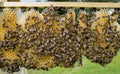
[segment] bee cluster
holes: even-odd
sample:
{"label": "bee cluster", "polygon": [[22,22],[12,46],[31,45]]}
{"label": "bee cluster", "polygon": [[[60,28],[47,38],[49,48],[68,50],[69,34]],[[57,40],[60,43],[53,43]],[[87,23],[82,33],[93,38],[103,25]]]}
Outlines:
{"label": "bee cluster", "polygon": [[73,7],[69,9],[68,9],[66,14],[64,14],[60,15],[58,10],[60,9],[52,6],[51,7],[45,8],[41,13],[38,11],[34,9],[30,9],[29,11],[24,12],[24,13],[20,19],[17,18],[16,10],[12,8],[4,8],[2,13],[0,13],[3,17],[4,18],[0,18],[0,67],[3,71],[12,72],[18,72],[20,67],[24,67],[28,69],[35,69],[39,70],[40,69],[47,70],[50,68],[58,66],[65,67],[73,67],[75,63],[75,62],[79,62],[80,65],[82,65],[82,55],[86,56],[89,60],[93,62],[98,63],[103,66],[104,66],[112,61],[112,59],[117,53],[120,47],[120,26],[117,21],[117,20],[119,16],[119,12],[116,11],[111,14],[106,10],[104,9],[101,10],[93,13],[91,18],[85,11],[81,10],[79,12],[77,17]]}
{"label": "bee cluster", "polygon": [[[99,63],[100,65],[104,66],[112,61],[112,59],[116,54],[120,47],[119,45],[120,45],[120,26],[117,22],[117,19],[119,15],[119,13],[115,11],[112,15],[109,15],[107,11],[105,10],[101,10],[97,12],[93,15],[94,19],[90,19],[89,23],[85,23],[85,26],[82,26],[83,29],[84,27],[84,31],[80,32],[83,33],[79,36],[81,36],[81,40],[83,40],[81,42],[83,54],[84,55],[93,62]],[[80,22],[79,24],[83,23],[84,22]]]}
{"label": "bee cluster", "polygon": [[17,19],[15,10],[8,8],[6,8],[6,10],[5,8],[1,14],[3,15],[3,18],[2,23],[0,29],[0,35],[1,33],[0,38],[0,44],[1,42],[0,49],[1,49],[0,52],[0,68],[4,71],[10,72],[14,72],[19,71],[20,63],[20,57],[18,55],[18,39],[17,41],[18,37],[18,33],[14,30],[16,30],[16,21]]}

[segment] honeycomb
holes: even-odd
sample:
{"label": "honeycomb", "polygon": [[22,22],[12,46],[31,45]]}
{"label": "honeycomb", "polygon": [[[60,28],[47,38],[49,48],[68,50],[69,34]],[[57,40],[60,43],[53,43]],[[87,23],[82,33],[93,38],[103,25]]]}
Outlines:
{"label": "honeycomb", "polygon": [[5,32],[6,34],[8,29],[7,28],[3,28],[3,12],[0,12],[0,17],[1,15],[0,22],[0,41],[4,41]]}
{"label": "honeycomb", "polygon": [[17,18],[16,11],[14,9],[10,8],[6,8],[4,9],[3,10],[3,26],[9,28],[7,29],[12,29],[13,31],[16,30],[16,24]]}
{"label": "honeycomb", "polygon": [[37,69],[49,70],[48,69],[55,66],[55,63],[52,56],[48,55],[46,56],[42,56],[38,57],[36,61],[37,63],[36,62]]}
{"label": "honeycomb", "polygon": [[27,68],[28,69],[32,69],[30,68],[35,69],[37,67],[35,66],[36,64],[36,57],[37,59],[36,55],[32,54],[33,52],[33,50],[31,49],[26,49],[28,50],[25,49],[20,51],[19,50],[21,63],[22,65],[20,66]]}
{"label": "honeycomb", "polygon": [[116,11],[111,14],[109,14],[108,10],[104,9],[94,12],[91,16],[84,10],[80,10],[79,13],[75,13],[75,8],[67,8],[68,10],[64,14],[60,14],[62,8],[60,7],[55,7],[51,6],[49,7],[44,9],[41,13],[37,10],[33,8],[23,13],[22,17],[20,18],[17,17],[16,9],[14,8],[4,8],[2,13],[1,11],[0,14],[0,26],[0,68],[4,71],[11,73],[16,72],[20,70],[20,67],[24,67],[28,69],[35,69],[40,70],[38,69],[49,70],[49,68],[52,68],[58,66],[67,68],[72,67],[73,67],[76,62],[78,62],[80,67],[81,65],[82,67],[82,55],[86,56],[91,62],[97,63],[103,66],[104,66],[111,62],[113,58],[117,53],[120,47],[120,25],[118,22],[119,12]]}
{"label": "honeycomb", "polygon": [[20,70],[19,67],[21,63],[19,61],[19,56],[16,54],[18,54],[17,47],[16,50],[11,50],[13,49],[6,50],[2,49],[1,51],[2,53],[0,55],[1,57],[0,58],[2,58],[1,62],[0,60],[1,65],[0,65],[2,70],[5,71],[10,72],[8,73],[16,72]]}
{"label": "honeycomb", "polygon": [[[95,13],[95,19],[91,19],[94,20],[92,24],[91,25],[90,29],[85,29],[87,30],[83,32],[84,36],[83,35],[83,40],[84,42],[82,43],[84,47],[83,54],[89,59],[93,62],[99,63],[100,65],[104,66],[112,61],[112,59],[116,54],[117,50],[118,52],[119,46],[119,31],[117,31],[117,28],[119,28],[118,26],[116,29],[116,25],[114,23],[110,23],[111,16],[106,10],[101,10]],[[115,19],[114,22],[116,21]]]}
{"label": "honeycomb", "polygon": [[1,36],[0,34],[0,39],[2,42],[1,46],[2,45],[0,52],[2,53],[0,53],[2,60],[0,61],[1,63],[1,69],[4,71],[11,72],[9,73],[19,71],[19,67],[21,63],[20,64],[18,53],[17,43],[17,39],[16,36],[17,38],[17,33],[15,32],[16,28],[16,21],[17,15],[16,17],[16,12],[10,8],[6,8],[4,9],[3,10],[3,17],[1,18],[3,21],[4,22],[0,24],[2,25],[0,28],[0,32]]}
{"label": "honeycomb", "polygon": [[87,23],[88,19],[88,15],[87,14],[83,12],[79,12],[78,17],[78,19],[77,19],[79,23],[80,27],[85,28],[88,26]]}
{"label": "honeycomb", "polygon": [[68,23],[75,24],[76,16],[74,9],[70,9],[67,11],[66,18],[66,23]]}
{"label": "honeycomb", "polygon": [[[43,17],[43,15],[39,13],[39,12],[34,9],[32,9],[28,11],[23,14],[22,18],[19,19],[18,23],[22,26],[23,30],[24,30],[29,27],[36,24],[36,23],[40,23],[38,22],[42,21]],[[42,26],[42,25],[41,24],[41,26]]]}
{"label": "honeycomb", "polygon": [[4,37],[7,32],[7,28],[0,27],[0,41],[4,41]]}
{"label": "honeycomb", "polygon": [[43,24],[45,21],[45,25],[47,25],[49,29],[50,27],[51,31],[52,29],[53,31],[56,35],[59,33],[59,29],[64,27],[64,25],[63,24],[59,24],[61,16],[59,15],[57,11],[55,11],[55,8],[51,7],[44,9],[42,13],[43,17],[44,15],[44,19]]}
{"label": "honeycomb", "polygon": [[[3,27],[3,24],[2,26],[3,22],[3,18],[0,18],[0,27]],[[3,17],[3,12],[0,12],[0,16]]]}
{"label": "honeycomb", "polygon": [[14,60],[20,58],[17,56],[17,52],[16,51],[12,51],[10,48],[8,51],[3,50],[2,53],[3,51],[3,56],[5,59]]}
{"label": "honeycomb", "polygon": [[[118,26],[116,28],[117,31],[120,31],[120,26],[117,20],[119,17],[119,12],[113,12],[115,13],[111,14],[111,21],[110,19],[111,26]],[[112,25],[112,24],[113,24],[114,25]]]}
{"label": "honeycomb", "polygon": [[[25,67],[29,69],[31,68],[35,68],[39,69],[52,67],[52,62],[50,61],[51,62],[48,61],[50,60],[52,59],[48,59],[46,57],[46,63],[48,62],[49,62],[48,64],[49,65],[45,66],[45,63],[40,63],[43,61],[45,61],[43,54],[41,57],[41,53],[42,54],[45,52],[40,52],[40,48],[39,48],[41,45],[40,46],[41,42],[42,37],[43,39],[43,34],[47,33],[49,31],[45,31],[49,28],[46,29],[46,26],[43,20],[44,18],[45,17],[41,15],[43,14],[39,14],[39,12],[33,9],[31,9],[31,10],[24,13],[22,18],[19,21],[22,23],[19,25],[23,26],[21,28],[23,29],[19,30],[22,32],[20,33],[19,31],[20,36],[21,35],[23,34],[24,35],[20,37],[20,43],[19,43],[21,50],[20,50],[23,54],[21,55],[25,55],[21,58],[23,65],[23,67]],[[29,47],[26,47],[27,45]],[[32,61],[31,62],[31,63],[28,62]],[[26,46],[24,46],[25,44]],[[21,22],[22,21],[24,22]],[[39,58],[41,59],[38,59]],[[34,60],[31,60],[32,59]]]}
{"label": "honeycomb", "polygon": [[65,26],[64,28],[61,28],[60,33],[58,36],[59,36],[57,40],[56,41],[57,43],[54,49],[54,56],[55,62],[58,66],[67,67],[73,67],[75,62],[78,61],[79,61],[79,64],[82,64],[81,57],[81,50],[79,50],[79,42],[77,37],[79,33],[78,32],[78,31],[74,29],[76,28],[75,21],[76,16],[74,10],[75,9],[69,9],[67,13],[66,12],[65,21],[66,21]]}

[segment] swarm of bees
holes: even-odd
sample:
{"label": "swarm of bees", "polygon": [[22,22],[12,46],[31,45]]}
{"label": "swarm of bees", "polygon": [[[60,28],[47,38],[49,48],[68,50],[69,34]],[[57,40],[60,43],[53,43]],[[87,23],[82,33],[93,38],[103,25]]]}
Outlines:
{"label": "swarm of bees", "polygon": [[87,23],[86,22],[84,26],[82,26],[84,31],[81,32],[82,43],[81,43],[83,50],[83,55],[84,55],[93,62],[99,63],[100,65],[104,66],[112,61],[112,59],[116,54],[120,47],[119,45],[120,41],[120,31],[119,27],[120,28],[119,24],[118,24],[116,19],[118,18],[119,14],[120,13],[115,12],[111,15],[105,10],[104,9],[99,11],[94,14],[93,15],[94,19],[90,19],[92,20],[91,24]]}
{"label": "swarm of bees", "polygon": [[20,19],[17,16],[16,10],[13,8],[4,8],[2,13],[0,13],[3,17],[4,18],[0,18],[0,68],[4,71],[6,71],[10,73],[19,71],[20,67],[24,67],[28,69],[35,69],[39,70],[40,69],[47,70],[50,68],[58,66],[65,67],[73,67],[76,62],[79,62],[79,65],[82,65],[82,55],[86,56],[89,60],[93,62],[98,63],[103,66],[111,62],[113,57],[117,54],[117,52],[120,47],[120,26],[117,21],[117,20],[119,16],[119,12],[115,11],[114,13],[110,14],[107,10],[103,9],[92,14],[91,18],[85,11],[81,10],[79,12],[77,16],[76,17],[75,9],[73,8],[69,8],[65,14],[59,14],[59,9],[58,7],[54,7],[50,6],[52,7],[45,8],[41,13],[33,8],[32,8],[28,11],[24,12],[24,13]]}

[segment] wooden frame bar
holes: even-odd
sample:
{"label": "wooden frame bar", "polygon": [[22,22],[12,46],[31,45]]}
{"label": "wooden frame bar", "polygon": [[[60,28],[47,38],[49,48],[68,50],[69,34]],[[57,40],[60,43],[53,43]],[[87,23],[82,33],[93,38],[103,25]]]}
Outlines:
{"label": "wooden frame bar", "polygon": [[0,0],[0,2],[7,2],[7,0]]}
{"label": "wooden frame bar", "polygon": [[80,7],[93,8],[120,8],[120,3],[111,3],[97,2],[0,2],[0,7],[48,7],[52,5],[56,7]]}

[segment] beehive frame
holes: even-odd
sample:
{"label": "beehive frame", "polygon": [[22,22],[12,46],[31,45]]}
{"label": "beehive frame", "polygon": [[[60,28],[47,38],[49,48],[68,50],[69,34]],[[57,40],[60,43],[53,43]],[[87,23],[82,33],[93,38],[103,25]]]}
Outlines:
{"label": "beehive frame", "polygon": [[91,2],[43,2],[45,3],[41,2],[0,2],[0,7],[48,7],[52,5],[52,6],[57,7],[78,7],[91,8],[120,8],[120,3],[105,3]]}

